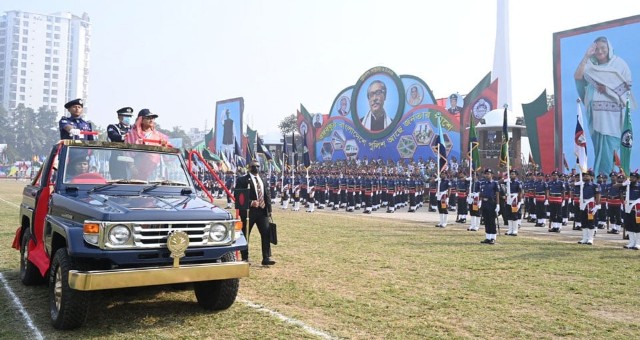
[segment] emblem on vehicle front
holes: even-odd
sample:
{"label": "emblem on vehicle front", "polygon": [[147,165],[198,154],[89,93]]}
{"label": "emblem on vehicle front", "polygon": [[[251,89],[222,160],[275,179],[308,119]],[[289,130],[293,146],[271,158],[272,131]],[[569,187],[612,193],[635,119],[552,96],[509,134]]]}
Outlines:
{"label": "emblem on vehicle front", "polygon": [[189,243],[189,237],[187,233],[182,231],[174,231],[168,235],[167,242],[167,247],[171,252],[170,256],[174,259],[173,266],[175,268],[179,267],[179,259],[185,256],[185,251],[188,247]]}

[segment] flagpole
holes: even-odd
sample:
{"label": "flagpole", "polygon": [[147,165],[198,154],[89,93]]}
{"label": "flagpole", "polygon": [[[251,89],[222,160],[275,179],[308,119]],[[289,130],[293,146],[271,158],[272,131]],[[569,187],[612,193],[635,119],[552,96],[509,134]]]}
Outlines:
{"label": "flagpole", "polygon": [[[508,135],[504,136],[503,137],[505,142],[506,156],[506,170],[508,178],[510,179],[510,168],[509,147],[509,142],[508,129],[502,132],[504,132]],[[508,196],[510,200],[511,199],[511,195],[510,184],[506,186],[507,194],[507,198]],[[508,104],[504,105],[505,112],[504,113],[506,119]],[[505,118],[505,122],[506,124],[506,120]]]}

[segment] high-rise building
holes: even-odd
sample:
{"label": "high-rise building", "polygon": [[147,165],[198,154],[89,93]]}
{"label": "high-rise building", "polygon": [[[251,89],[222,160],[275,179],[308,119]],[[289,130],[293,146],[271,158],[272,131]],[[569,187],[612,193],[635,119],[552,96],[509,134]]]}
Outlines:
{"label": "high-rise building", "polygon": [[90,20],[86,12],[80,17],[67,12],[47,15],[21,11],[7,11],[0,16],[0,104],[9,110],[21,104],[36,110],[43,106],[57,112],[62,112],[64,103],[72,99],[82,98],[86,101],[88,94],[89,59],[91,32]]}

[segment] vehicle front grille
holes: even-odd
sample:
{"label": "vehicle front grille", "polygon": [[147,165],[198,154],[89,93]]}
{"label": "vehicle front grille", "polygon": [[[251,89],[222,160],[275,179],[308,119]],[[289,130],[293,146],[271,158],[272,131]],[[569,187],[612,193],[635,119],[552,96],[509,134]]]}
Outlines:
{"label": "vehicle front grille", "polygon": [[189,235],[189,242],[190,246],[205,245],[210,226],[210,224],[136,224],[133,229],[134,233],[134,242],[137,247],[152,248],[162,247],[166,246],[168,234],[175,231],[183,231]]}

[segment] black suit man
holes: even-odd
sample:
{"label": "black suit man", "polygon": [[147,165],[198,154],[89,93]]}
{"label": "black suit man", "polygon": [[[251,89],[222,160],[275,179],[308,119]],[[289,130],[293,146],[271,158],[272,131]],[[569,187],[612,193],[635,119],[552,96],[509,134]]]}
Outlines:
{"label": "black suit man", "polygon": [[[237,189],[249,189],[248,196],[250,203],[250,207],[248,210],[249,223],[248,232],[246,223],[247,210],[240,210],[240,216],[242,220],[243,226],[242,230],[245,235],[249,235],[255,223],[258,227],[261,239],[262,257],[262,265],[274,265],[276,262],[271,259],[269,219],[272,211],[270,195],[268,193],[268,186],[264,185],[269,183],[265,181],[259,176],[259,163],[253,160],[249,167],[249,174],[242,176],[237,179],[236,186]],[[243,262],[248,260],[248,250],[241,252]]]}

